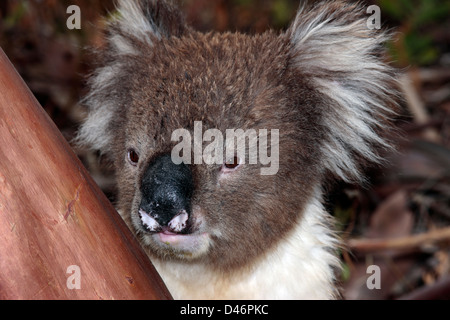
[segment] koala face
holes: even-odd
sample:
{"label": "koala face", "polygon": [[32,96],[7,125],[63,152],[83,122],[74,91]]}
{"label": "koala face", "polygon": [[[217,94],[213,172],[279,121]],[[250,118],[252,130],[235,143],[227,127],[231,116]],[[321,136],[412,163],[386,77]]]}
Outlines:
{"label": "koala face", "polygon": [[[316,105],[321,102],[312,88],[308,91],[308,83],[301,84],[302,99],[296,98],[299,88],[290,84],[289,79],[299,76],[287,68],[290,60],[287,42],[271,32],[254,38],[236,34],[201,34],[192,32],[187,38],[161,39],[148,55],[138,57],[128,62],[125,73],[132,75],[122,89],[128,97],[115,118],[119,121],[115,126],[112,152],[117,173],[119,192],[119,208],[154,255],[173,259],[200,260],[225,270],[240,266],[242,262],[257,258],[260,253],[279,241],[298,220],[306,201],[319,181],[320,169],[318,164],[319,150],[314,147],[319,141],[315,131],[319,126]],[[250,138],[246,140],[245,152],[239,156],[236,152],[237,142],[230,159],[226,158],[226,151],[231,143],[226,130],[254,131],[258,136],[267,130],[269,155],[275,143],[278,155],[276,174],[262,175],[261,169],[268,166],[257,161],[250,165]],[[192,138],[201,134],[200,152],[203,157],[200,162],[174,164],[172,152],[179,142],[172,139],[173,132],[180,129],[186,130]],[[209,143],[203,134],[210,129],[218,130],[223,137],[221,162],[207,163],[204,152]],[[188,142],[192,147],[188,158],[195,159],[194,139]],[[273,130],[280,132],[277,142],[270,134]]]}
{"label": "koala face", "polygon": [[[383,130],[391,94],[392,75],[389,67],[380,61],[378,54],[386,35],[382,33],[376,34],[367,28],[360,7],[339,2],[301,9],[291,27],[284,33],[267,32],[259,35],[200,33],[188,28],[178,11],[166,1],[119,1],[119,18],[110,23],[107,34],[108,46],[101,53],[103,63],[90,80],[91,91],[85,101],[90,108],[89,116],[80,131],[79,140],[107,154],[114,163],[119,193],[117,206],[125,220],[139,237],[151,256],[190,263],[200,262],[225,272],[248,266],[285,239],[302,218],[306,206],[328,176],[332,175],[348,181],[361,181],[360,165],[368,161],[378,161],[376,147],[387,147],[386,143],[377,133]],[[270,174],[261,174],[269,166],[276,169]],[[271,163],[263,162],[264,156],[272,155]],[[183,139],[173,133],[181,131],[185,134]],[[244,147],[238,150],[239,141],[244,141]],[[229,132],[245,133],[233,137]]]}

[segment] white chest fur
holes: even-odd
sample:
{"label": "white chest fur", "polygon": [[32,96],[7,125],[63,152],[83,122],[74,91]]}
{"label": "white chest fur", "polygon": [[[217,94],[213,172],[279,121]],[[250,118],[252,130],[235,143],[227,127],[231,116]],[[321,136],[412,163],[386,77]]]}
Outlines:
{"label": "white chest fur", "polygon": [[313,199],[306,209],[301,219],[290,235],[280,242],[276,248],[269,252],[255,266],[251,271],[238,273],[232,276],[226,277],[201,265],[190,265],[180,262],[170,262],[153,259],[154,264],[175,299],[332,299],[337,297],[337,291],[334,284],[334,272],[339,266],[339,261],[333,251],[337,248],[338,240],[329,229],[330,219],[319,200]]}

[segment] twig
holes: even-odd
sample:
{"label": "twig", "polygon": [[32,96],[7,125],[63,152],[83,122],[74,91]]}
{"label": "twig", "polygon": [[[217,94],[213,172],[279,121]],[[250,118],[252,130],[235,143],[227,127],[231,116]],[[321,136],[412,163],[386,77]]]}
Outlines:
{"label": "twig", "polygon": [[431,285],[420,288],[410,293],[405,295],[398,298],[398,300],[429,300],[446,299],[450,299],[450,276],[442,279]]}
{"label": "twig", "polygon": [[391,239],[350,239],[347,244],[349,249],[352,251],[365,252],[373,252],[387,250],[406,250],[423,247],[424,245],[435,244],[443,241],[450,240],[450,227],[438,229],[425,233],[404,237]]}
{"label": "twig", "polygon": [[[420,125],[430,123],[430,118],[426,110],[425,106],[423,102],[420,98],[417,92],[412,83],[411,75],[406,74],[401,77],[400,81],[400,86],[403,93],[406,99],[408,108],[413,116],[416,123]],[[440,142],[440,137],[436,130],[432,128],[427,128],[424,132],[425,137],[431,141],[436,142]]]}

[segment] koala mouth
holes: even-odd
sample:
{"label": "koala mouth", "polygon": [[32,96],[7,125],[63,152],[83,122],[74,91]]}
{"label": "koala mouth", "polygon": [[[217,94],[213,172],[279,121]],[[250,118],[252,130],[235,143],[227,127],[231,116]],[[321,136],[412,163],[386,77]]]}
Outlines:
{"label": "koala mouth", "polygon": [[205,233],[200,233],[192,232],[191,228],[188,226],[189,222],[189,217],[186,211],[183,210],[165,225],[162,226],[157,220],[142,209],[138,211],[141,224],[145,231],[151,235],[153,241],[164,247],[175,249],[188,253],[192,253],[198,251],[202,251],[201,248],[207,246],[209,236]]}

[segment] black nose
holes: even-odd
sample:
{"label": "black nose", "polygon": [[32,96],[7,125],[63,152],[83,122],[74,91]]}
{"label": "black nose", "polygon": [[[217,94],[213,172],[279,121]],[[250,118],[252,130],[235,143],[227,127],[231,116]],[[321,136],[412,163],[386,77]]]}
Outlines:
{"label": "black nose", "polygon": [[181,232],[186,227],[186,223],[191,211],[191,199],[193,187],[193,182],[191,170],[186,164],[182,163],[178,165],[174,163],[169,155],[164,155],[154,159],[148,166],[144,173],[141,184],[142,199],[140,205],[140,209],[139,213],[144,226],[151,231],[156,231],[167,226],[171,232]]}

